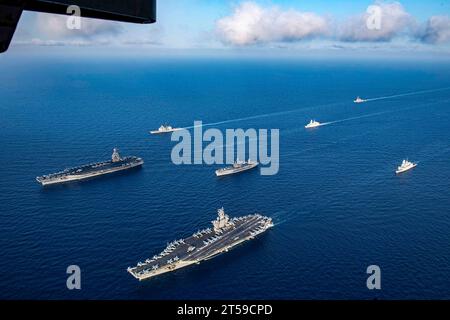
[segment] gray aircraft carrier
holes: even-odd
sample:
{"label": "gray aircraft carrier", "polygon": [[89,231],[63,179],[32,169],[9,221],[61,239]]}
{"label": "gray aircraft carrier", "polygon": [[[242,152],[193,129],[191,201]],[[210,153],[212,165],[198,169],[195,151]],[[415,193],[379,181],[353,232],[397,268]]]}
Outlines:
{"label": "gray aircraft carrier", "polygon": [[230,249],[243,242],[251,239],[264,232],[273,226],[272,219],[258,214],[253,214],[241,217],[237,217],[230,219],[221,207],[218,211],[218,216],[216,220],[212,221],[213,228],[204,229],[195,233],[191,236],[187,238],[174,241],[168,244],[166,248],[159,254],[139,263],[134,267],[130,267],[126,270],[137,279],[142,280],[150,278],[164,273],[173,271],[214,257]]}
{"label": "gray aircraft carrier", "polygon": [[144,161],[140,158],[134,156],[124,157],[122,158],[116,148],[114,148],[111,160],[109,161],[100,162],[72,168],[65,169],[64,171],[42,176],[36,178],[36,181],[45,186],[66,183],[76,181],[80,181],[113,173],[143,166]]}

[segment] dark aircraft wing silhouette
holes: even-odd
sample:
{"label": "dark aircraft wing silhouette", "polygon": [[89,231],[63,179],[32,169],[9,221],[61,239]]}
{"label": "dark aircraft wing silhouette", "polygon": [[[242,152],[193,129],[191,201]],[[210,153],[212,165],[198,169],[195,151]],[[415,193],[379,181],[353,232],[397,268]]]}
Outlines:
{"label": "dark aircraft wing silhouette", "polygon": [[152,23],[156,21],[156,0],[0,0],[0,53],[6,51],[8,48],[23,10],[43,12],[59,14],[67,14],[67,8],[71,5],[76,5],[80,7],[82,17],[94,18],[118,21],[138,23]]}

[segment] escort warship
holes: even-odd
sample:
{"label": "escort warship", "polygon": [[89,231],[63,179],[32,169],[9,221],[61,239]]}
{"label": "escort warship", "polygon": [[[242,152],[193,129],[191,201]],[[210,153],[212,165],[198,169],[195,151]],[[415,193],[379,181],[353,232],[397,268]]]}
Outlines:
{"label": "escort warship", "polygon": [[215,171],[216,176],[222,176],[234,174],[249,170],[254,168],[258,166],[258,162],[249,160],[247,161],[238,161],[236,162],[231,166],[219,169]]}

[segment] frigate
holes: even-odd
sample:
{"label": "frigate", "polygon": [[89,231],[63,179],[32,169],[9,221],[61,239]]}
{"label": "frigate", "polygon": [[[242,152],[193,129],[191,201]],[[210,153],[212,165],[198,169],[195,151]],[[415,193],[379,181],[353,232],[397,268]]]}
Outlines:
{"label": "frigate", "polygon": [[417,163],[414,163],[407,160],[403,160],[400,166],[399,165],[396,171],[396,174],[398,174],[409,170],[417,166]]}
{"label": "frigate", "polygon": [[179,128],[175,128],[169,125],[162,125],[156,130],[150,131],[151,134],[155,134],[170,133],[175,131],[182,130]]}
{"label": "frigate", "polygon": [[306,126],[305,124],[305,128],[314,128],[320,126],[321,124],[320,122],[313,120],[311,120]]}

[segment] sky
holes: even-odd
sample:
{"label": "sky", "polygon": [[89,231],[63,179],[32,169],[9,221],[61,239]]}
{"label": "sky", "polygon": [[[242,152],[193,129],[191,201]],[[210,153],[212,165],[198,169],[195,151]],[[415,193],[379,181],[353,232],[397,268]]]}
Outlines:
{"label": "sky", "polygon": [[106,54],[113,48],[124,50],[132,54],[149,54],[175,50],[206,52],[236,52],[244,54],[248,52],[268,54],[286,52],[293,54],[303,54],[314,52],[343,53],[349,55],[357,53],[378,52],[401,55],[405,53],[429,53],[450,56],[450,0],[403,0],[399,1],[331,0],[220,0],[158,0],[157,23],[147,25],[123,23],[83,18],[80,30],[71,30],[66,27],[67,17],[40,13],[25,12],[20,22],[12,44],[13,51],[28,51],[32,50],[51,51],[55,47],[80,50],[88,52],[95,48]]}

